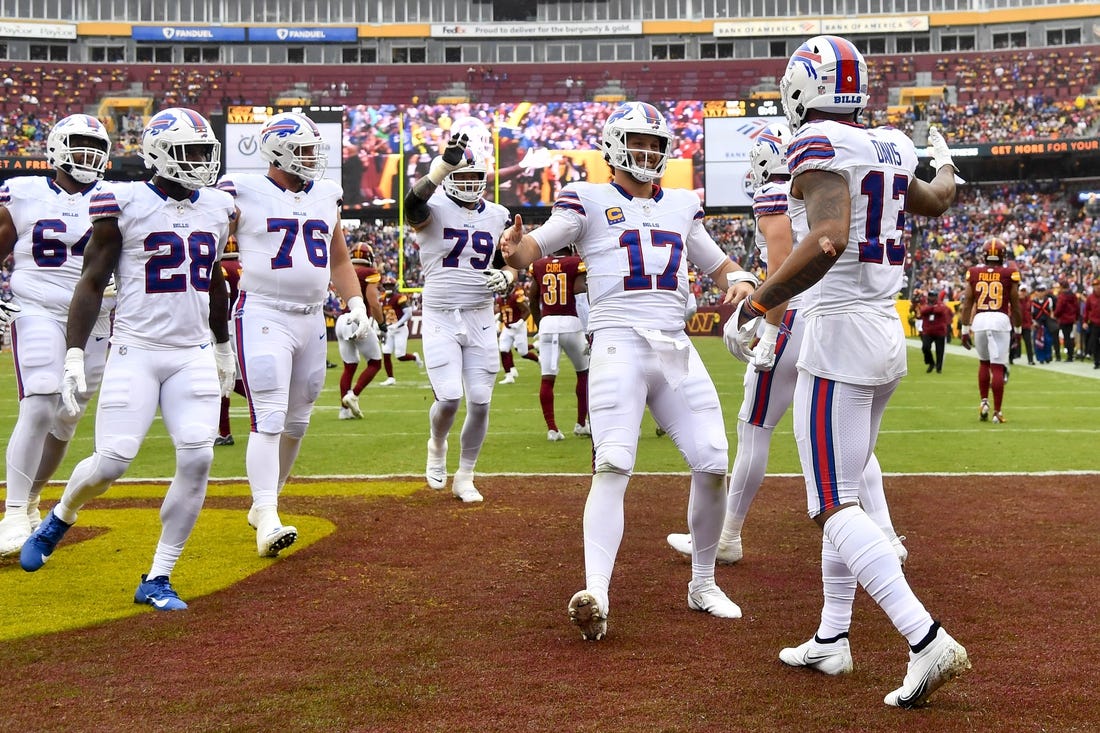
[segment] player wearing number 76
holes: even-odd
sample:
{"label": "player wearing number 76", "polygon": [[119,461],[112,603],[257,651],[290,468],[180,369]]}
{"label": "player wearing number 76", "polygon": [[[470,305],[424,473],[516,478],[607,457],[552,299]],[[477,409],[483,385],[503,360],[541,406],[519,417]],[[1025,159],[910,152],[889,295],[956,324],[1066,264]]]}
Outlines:
{"label": "player wearing number 76", "polygon": [[126,471],[140,447],[159,408],[175,449],[176,471],[160,509],[162,529],[149,572],[142,576],[133,600],[166,612],[187,608],[168,581],[204,503],[222,392],[232,390],[234,367],[228,359],[227,292],[219,263],[235,208],[229,195],[211,188],[218,174],[220,145],[206,120],[192,110],[172,107],[151,118],[142,134],[142,156],[155,173],[151,181],[105,185],[88,204],[93,233],[84,253],[83,269],[69,305],[61,402],[73,414],[80,408],[79,395],[87,391],[84,349],[99,314],[104,290],[114,272],[118,299],[95,421],[95,452],[76,465],[59,502],[21,548],[21,566],[30,573],[42,568],[85,504],[106,491]]}
{"label": "player wearing number 76", "polygon": [[[282,523],[278,513],[278,497],[289,476],[325,378],[327,337],[323,307],[331,281],[348,306],[353,338],[358,339],[370,330],[370,318],[340,224],[342,186],[323,177],[327,166],[327,147],[317,125],[299,113],[281,113],[270,118],[259,132],[260,156],[269,166],[266,174],[236,174],[223,178],[217,186],[233,195],[239,216],[232,229],[238,242],[241,276],[234,320],[238,362],[250,409],[251,427],[246,452],[246,471],[253,499],[247,522],[256,529],[257,553],[263,557],[273,557],[297,540],[297,528]],[[374,319],[383,322],[380,303],[371,303]]]}
{"label": "player wearing number 76", "polygon": [[636,460],[641,422],[646,405],[680,450],[691,468],[689,527],[693,540],[692,577],[687,596],[688,607],[726,618],[740,617],[740,610],[714,583],[714,564],[725,511],[725,477],[728,467],[728,448],[720,401],[713,382],[684,329],[689,260],[720,283],[729,283],[725,301],[737,303],[753,291],[757,280],[729,259],[705,231],[699,196],[687,190],[665,190],[658,185],[674,143],[663,112],[648,103],[632,102],[618,107],[606,120],[602,135],[603,154],[613,171],[613,180],[607,184],[573,183],[561,190],[546,224],[524,236],[519,216],[500,239],[506,263],[519,269],[574,242],[586,265],[590,311],[587,328],[592,337],[588,407],[594,446],[594,473],[583,518],[586,586],[569,600],[569,615],[586,639],[598,640],[605,634],[611,575],[624,528],[624,495]]}

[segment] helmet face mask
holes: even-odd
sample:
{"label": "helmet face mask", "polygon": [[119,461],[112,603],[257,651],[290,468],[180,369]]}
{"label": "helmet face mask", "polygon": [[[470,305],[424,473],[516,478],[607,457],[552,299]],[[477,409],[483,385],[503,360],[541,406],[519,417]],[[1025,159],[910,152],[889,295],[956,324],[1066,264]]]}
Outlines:
{"label": "helmet face mask", "polygon": [[48,135],[46,157],[51,168],[64,172],[80,184],[88,184],[102,179],[108,164],[111,141],[106,129],[98,120],[88,115],[76,114],[64,118],[56,123]]}
{"label": "helmet face mask", "polygon": [[276,115],[269,120],[260,132],[260,147],[261,157],[270,164],[304,180],[311,181],[318,180],[323,177],[327,166],[328,147],[315,123],[307,117],[297,113],[288,112]]}
{"label": "helmet face mask", "polygon": [[486,188],[488,167],[487,162],[468,147],[464,153],[467,163],[463,168],[453,172],[444,178],[442,185],[445,193],[449,196],[465,203],[472,203],[478,201],[482,196]]}
{"label": "helmet face mask", "polygon": [[754,189],[760,188],[774,175],[784,175],[789,173],[786,156],[786,149],[791,137],[791,130],[784,123],[775,123],[762,130],[750,151],[750,173]]}
{"label": "helmet face mask", "polygon": [[142,135],[142,155],[148,168],[154,169],[158,177],[175,182],[190,190],[196,190],[205,186],[212,186],[216,181],[220,166],[221,143],[216,139],[208,121],[193,110],[182,108],[170,108],[159,113],[150,119]]}
{"label": "helmet face mask", "polygon": [[869,74],[865,59],[855,45],[842,37],[823,35],[809,39],[792,55],[780,83],[781,101],[791,129],[796,131],[805,120],[809,111],[814,109],[833,114],[853,114],[857,117],[866,107],[869,101],[868,84]]}
{"label": "helmet face mask", "polygon": [[[663,176],[673,144],[673,138],[663,114],[652,105],[641,102],[628,102],[617,108],[607,119],[603,128],[602,143],[605,159],[612,168],[626,171],[641,183],[649,183]],[[656,149],[648,147],[638,147],[638,138],[634,135],[647,135],[657,138]]]}

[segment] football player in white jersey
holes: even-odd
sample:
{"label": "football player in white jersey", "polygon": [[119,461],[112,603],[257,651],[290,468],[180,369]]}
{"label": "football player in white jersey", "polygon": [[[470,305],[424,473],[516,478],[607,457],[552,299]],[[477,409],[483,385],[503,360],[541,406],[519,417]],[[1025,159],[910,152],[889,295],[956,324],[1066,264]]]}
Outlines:
{"label": "football player in white jersey", "polygon": [[[765,476],[774,428],[792,403],[797,375],[796,363],[801,346],[803,329],[800,314],[800,295],[796,295],[788,303],[769,310],[744,380],[744,394],[737,425],[737,448],[730,478],[725,521],[716,561],[729,564],[738,562],[743,557],[741,531],[750,506]],[[755,243],[769,272],[776,272],[793,248],[791,222],[788,212],[789,170],[787,166],[786,147],[792,134],[786,124],[778,123],[762,130],[750,151],[750,171],[754,186],[753,209],[756,222]],[[903,564],[908,552],[893,528],[883,489],[881,468],[872,453],[861,483],[860,500],[863,507],[890,539]],[[670,534],[666,541],[684,555],[691,555],[690,534]]]}
{"label": "football player in white jersey", "polygon": [[[273,558],[296,541],[297,528],[282,524],[278,514],[278,495],[289,476],[326,375],[327,335],[323,307],[331,281],[348,306],[352,338],[361,338],[372,327],[340,223],[343,188],[323,176],[327,165],[326,145],[314,121],[299,113],[283,113],[273,116],[260,131],[260,155],[269,165],[267,174],[239,174],[223,177],[218,187],[234,195],[238,215],[231,229],[238,242],[241,272],[235,320],[237,353],[252,419],[246,454],[246,469],[253,498],[247,521],[255,528],[258,555]],[[383,321],[380,305],[372,302],[376,320]]]}
{"label": "football player in white jersey", "polygon": [[904,212],[937,217],[947,210],[955,198],[954,163],[938,130],[928,133],[935,178],[929,184],[915,177],[918,156],[910,139],[894,128],[868,129],[857,121],[868,101],[868,68],[854,44],[837,36],[817,36],[804,43],[791,57],[780,85],[783,106],[794,134],[787,150],[791,177],[789,206],[797,244],[785,262],[752,297],[740,303],[729,326],[746,342],[764,313],[803,292],[804,337],[797,364],[799,371],[794,398],[794,429],[806,483],[809,514],[823,530],[822,559],[824,602],[817,631],[806,643],[780,651],[782,662],[836,675],[853,669],[848,637],[857,580],[880,606],[910,645],[909,663],[901,686],[884,697],[885,704],[907,708],[922,705],[935,690],[970,667],[966,651],[936,622],[911,590],[889,539],[859,504],[860,478],[873,450],[886,404],[906,371],[906,350],[902,326],[894,302],[901,287],[906,248],[903,238]]}
{"label": "football player in white jersey", "polygon": [[415,230],[420,247],[424,285],[422,295],[422,341],[423,358],[435,398],[429,412],[430,434],[427,445],[426,480],[431,489],[446,487],[448,438],[463,395],[466,400],[466,417],[461,431],[458,467],[452,482],[452,495],[464,502],[479,502],[484,499],[474,483],[474,469],[487,432],[490,403],[499,361],[493,305],[494,293],[509,293],[517,272],[504,266],[497,249],[497,237],[508,226],[508,210],[483,199],[487,174],[486,151],[469,149],[467,135],[452,135],[442,155],[433,160],[428,174],[413,185],[405,200],[406,219]]}
{"label": "football player in white jersey", "polygon": [[87,390],[84,349],[100,310],[103,290],[114,272],[118,296],[111,341],[97,408],[94,453],[76,465],[60,500],[21,549],[21,566],[30,572],[41,568],[87,502],[104,493],[127,469],[140,448],[158,408],[175,447],[176,471],[161,506],[161,533],[149,572],[143,576],[133,600],[166,612],[186,608],[169,579],[203,505],[212,460],[221,395],[231,392],[235,374],[227,322],[227,292],[218,262],[235,212],[230,195],[212,188],[219,166],[220,145],[206,119],[190,109],[170,108],[153,115],[142,134],[142,155],[155,174],[150,182],[114,184],[93,195],[89,213],[94,226],[69,309],[61,401],[72,413],[78,409],[77,396]]}
{"label": "football player in white jersey", "polygon": [[519,215],[501,240],[507,264],[523,269],[537,259],[574,242],[586,265],[590,309],[587,327],[592,336],[589,388],[595,470],[584,514],[586,587],[569,600],[569,615],[586,639],[597,640],[604,636],[609,605],[608,592],[615,559],[623,535],[625,491],[636,460],[640,426],[646,405],[676,444],[691,469],[689,525],[695,543],[687,601],[690,608],[726,618],[739,618],[741,611],[714,583],[714,562],[725,509],[725,476],[728,465],[728,447],[720,402],[713,382],[685,331],[684,315],[688,288],[688,261],[729,287],[725,298],[735,302],[751,293],[757,279],[730,260],[705,231],[699,198],[693,191],[664,189],[658,185],[674,142],[663,113],[648,103],[632,102],[619,107],[607,118],[602,135],[603,154],[614,172],[611,184],[573,183],[561,190],[548,223],[524,236]]}
{"label": "football player in white jersey", "polygon": [[19,414],[6,451],[7,482],[6,513],[0,524],[0,558],[16,554],[40,522],[39,501],[41,490],[59,465],[92,393],[98,388],[106,357],[113,297],[105,300],[84,357],[89,393],[80,396],[77,414],[60,409],[60,390],[65,347],[65,322],[73,290],[80,275],[84,251],[92,230],[87,207],[106,170],[111,142],[105,127],[95,118],[81,114],[67,116],[55,124],[47,138],[47,160],[55,175],[12,178],[0,187],[0,262],[12,253],[15,266],[11,280],[13,303],[0,303],[0,329],[14,316],[11,329],[19,397]]}

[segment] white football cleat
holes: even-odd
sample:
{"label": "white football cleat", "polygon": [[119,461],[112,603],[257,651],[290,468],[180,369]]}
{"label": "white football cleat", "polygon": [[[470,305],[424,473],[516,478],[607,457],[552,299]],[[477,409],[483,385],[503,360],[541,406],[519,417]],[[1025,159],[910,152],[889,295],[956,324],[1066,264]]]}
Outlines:
{"label": "white football cleat", "polygon": [[564,434],[557,430],[548,430],[547,436],[547,440],[551,442],[555,442],[564,440],[565,438]]}
{"label": "white football cleat", "polygon": [[590,423],[586,423],[582,425],[578,423],[574,425],[573,434],[576,436],[590,436],[592,435]]}
{"label": "white football cleat", "polygon": [[913,708],[923,705],[934,692],[942,686],[971,668],[966,650],[945,631],[936,624],[936,634],[932,641],[920,652],[910,652],[910,661],[901,687],[887,695],[884,699],[885,704],[905,708]]}
{"label": "white football cleat", "polygon": [[452,492],[455,497],[466,503],[474,503],[483,501],[483,497],[476,487],[473,482],[473,471],[466,469],[459,469],[454,476],[452,484]]}
{"label": "white football cleat", "polygon": [[844,637],[825,643],[818,641],[816,635],[797,647],[782,649],[778,656],[784,664],[795,667],[807,667],[832,676],[850,673],[853,669],[853,665],[848,638]]}
{"label": "white football cleat", "polygon": [[507,373],[505,377],[498,384],[511,384],[515,383],[515,378],[511,373]]}
{"label": "white football cleat", "polygon": [[413,356],[416,364],[419,369],[424,371],[424,362],[419,352],[413,352]]}
{"label": "white football cleat", "polygon": [[358,397],[353,391],[349,390],[341,399],[341,404],[350,411],[353,418],[360,419],[363,417],[363,413],[359,403]]}
{"label": "white football cleat", "polygon": [[248,519],[250,524],[256,527],[256,537],[258,556],[263,557],[276,557],[283,550],[293,545],[297,538],[298,534],[296,527],[282,524],[275,507],[266,507],[258,508],[254,506],[249,511]]}
{"label": "white football cleat", "polygon": [[[729,541],[720,540],[716,560],[717,564],[735,564],[743,558],[743,551],[740,537]],[[666,539],[669,545],[678,552],[688,557],[692,556],[693,545],[690,534],[682,534],[674,533],[668,535]]]}
{"label": "white football cleat", "polygon": [[447,480],[446,459],[448,447],[447,440],[443,441],[441,449],[437,451],[433,448],[435,441],[429,437],[427,444],[427,457],[425,477],[430,488],[437,490],[444,489]]}
{"label": "white football cleat", "polygon": [[720,618],[741,618],[742,611],[716,584],[713,578],[700,581],[693,581],[689,582],[688,605],[691,610],[703,611]]}
{"label": "white football cleat", "polygon": [[338,419],[341,420],[348,420],[355,419],[350,409],[344,407],[339,408]]}
{"label": "white football cleat", "polygon": [[9,512],[0,522],[0,557],[7,557],[20,554],[21,549],[34,530],[28,514],[21,510],[17,512]]}
{"label": "white football cleat", "polygon": [[584,640],[598,641],[606,635],[607,629],[607,618],[608,612],[606,606],[601,606],[595,594],[587,590],[577,591],[571,599],[568,605],[568,612],[571,623],[579,628]]}
{"label": "white football cleat", "polygon": [[382,386],[392,386],[396,384],[396,381],[394,377],[389,377],[379,384]]}

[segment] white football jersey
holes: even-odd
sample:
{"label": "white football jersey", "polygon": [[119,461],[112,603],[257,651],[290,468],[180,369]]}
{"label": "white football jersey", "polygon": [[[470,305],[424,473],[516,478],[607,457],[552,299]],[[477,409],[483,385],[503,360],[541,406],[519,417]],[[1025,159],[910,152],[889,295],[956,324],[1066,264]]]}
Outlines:
{"label": "white football jersey", "polygon": [[240,291],[249,295],[301,305],[320,305],[326,300],[331,279],[330,246],[338,221],[343,193],[340,185],[328,179],[307,182],[302,191],[294,192],[283,188],[263,174],[240,174],[223,178],[217,187],[232,194],[240,214],[236,232],[241,268]]}
{"label": "white football jersey", "polygon": [[[790,186],[790,181],[768,181],[761,186],[753,193],[753,214],[758,223],[761,217],[777,215],[791,216],[789,208],[788,198]],[[763,233],[758,225],[754,237],[754,242],[758,250],[760,259],[766,265],[768,261],[768,249]],[[792,297],[788,302],[787,310],[801,307],[802,294]],[[797,247],[799,240],[793,239],[793,245]]]}
{"label": "white football jersey", "polygon": [[492,267],[499,236],[510,223],[510,214],[505,207],[480,199],[472,209],[457,204],[439,189],[427,202],[432,215],[414,235],[419,245],[423,280],[422,304],[425,309],[470,309],[492,306],[494,295],[486,286],[485,271]]}
{"label": "white football jersey", "polygon": [[[905,347],[895,299],[902,286],[906,251],[903,235],[906,194],[918,162],[913,142],[901,131],[889,127],[869,129],[859,124],[819,119],[802,124],[788,146],[788,164],[793,178],[810,169],[836,172],[848,182],[852,205],[849,239],[846,249],[819,283],[802,297],[808,325],[799,364],[819,376],[861,384],[882,384],[905,375]],[[789,205],[796,243],[801,241],[810,230],[803,201],[792,198]],[[820,317],[830,319],[827,323],[817,322]]]}
{"label": "white football jersey", "polygon": [[[11,279],[13,297],[25,313],[46,316],[63,322],[67,320],[69,307],[75,286],[81,275],[84,249],[91,236],[91,221],[89,217],[89,203],[103,185],[99,182],[89,185],[80,193],[68,194],[48,176],[14,177],[0,186],[0,206],[7,208],[15,226],[17,237],[13,252],[14,268]],[[105,298],[100,319],[106,321],[115,300]]]}
{"label": "white football jersey", "polygon": [[155,349],[184,348],[210,343],[209,312],[209,290],[211,271],[224,248],[234,211],[232,196],[212,188],[203,188],[181,201],[170,198],[150,182],[106,184],[91,200],[90,217],[93,222],[102,218],[117,218],[123,241],[116,274],[117,299],[112,343]]}
{"label": "white football jersey", "polygon": [[571,183],[562,190],[554,204],[551,218],[557,220],[554,232],[568,231],[571,239],[553,241],[538,228],[532,233],[544,257],[574,241],[586,265],[590,310],[587,330],[636,327],[666,331],[682,331],[689,287],[687,261],[708,274],[722,266],[727,257],[706,231],[703,222],[704,213],[698,196],[692,191],[656,187],[653,199],[634,198],[616,184]]}

